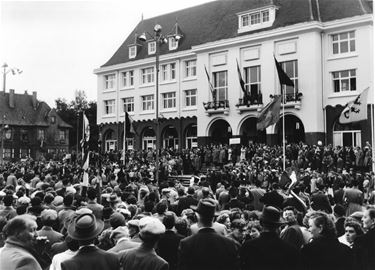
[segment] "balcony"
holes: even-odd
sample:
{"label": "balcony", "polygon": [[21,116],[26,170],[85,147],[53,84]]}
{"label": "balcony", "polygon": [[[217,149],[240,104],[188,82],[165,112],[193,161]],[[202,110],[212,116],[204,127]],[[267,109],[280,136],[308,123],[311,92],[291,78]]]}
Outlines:
{"label": "balcony", "polygon": [[303,94],[300,92],[296,92],[294,93],[287,93],[285,96],[285,102],[284,104],[285,108],[290,108],[301,109],[301,102]]}
{"label": "balcony", "polygon": [[238,104],[236,104],[237,110],[241,113],[248,111],[259,111],[263,108],[262,94],[257,94],[259,95],[253,95],[249,97],[251,98],[243,97],[245,98],[240,98]]}
{"label": "balcony", "polygon": [[208,115],[215,114],[223,114],[228,115],[229,113],[229,100],[219,100],[221,101],[217,101],[203,102],[203,105],[206,111],[207,116]]}

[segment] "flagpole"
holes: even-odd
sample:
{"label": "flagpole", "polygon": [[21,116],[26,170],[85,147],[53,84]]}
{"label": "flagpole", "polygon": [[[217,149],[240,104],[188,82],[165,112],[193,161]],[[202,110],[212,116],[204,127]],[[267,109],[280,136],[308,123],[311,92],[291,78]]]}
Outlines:
{"label": "flagpole", "polygon": [[126,111],[125,110],[124,117],[124,130],[123,145],[123,165],[125,166],[126,164],[125,160],[126,140],[125,142],[126,138],[126,117],[127,119],[126,115]]}
{"label": "flagpole", "polygon": [[371,125],[372,141],[371,147],[372,155],[372,172],[375,172],[375,159],[374,161],[375,156],[375,152],[374,145],[375,141],[374,128],[374,104],[371,104]]}
{"label": "flagpole", "polygon": [[[82,129],[82,140],[86,140],[85,135],[85,122],[84,117],[85,113],[84,115],[84,109],[82,112],[82,122],[83,120]],[[82,160],[84,157],[84,147],[85,149],[84,145],[85,146],[84,144],[81,150],[82,150]]]}
{"label": "flagpole", "polygon": [[286,159],[285,154],[285,98],[282,88],[282,84],[280,84],[281,88],[282,97],[283,109],[283,138],[282,137],[283,141],[283,169],[285,172],[285,163]]}

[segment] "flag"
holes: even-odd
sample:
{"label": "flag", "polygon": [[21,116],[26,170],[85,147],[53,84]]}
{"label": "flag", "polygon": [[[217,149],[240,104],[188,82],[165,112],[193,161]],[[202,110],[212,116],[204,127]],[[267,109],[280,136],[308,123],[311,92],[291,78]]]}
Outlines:
{"label": "flag", "polygon": [[240,85],[245,97],[249,96],[248,92],[245,87],[245,82],[243,81],[239,65],[237,60],[236,59],[237,63],[237,68],[239,79]]}
{"label": "flag", "polygon": [[294,84],[293,82],[286,73],[285,73],[280,64],[276,59],[274,56],[274,58],[277,70],[280,83],[282,85],[294,86]]}
{"label": "flag", "polygon": [[132,133],[133,133],[134,135],[135,131],[133,123],[133,119],[129,116],[128,112],[125,112],[125,121],[124,125],[125,130],[125,134]]}
{"label": "flag", "polygon": [[90,137],[90,128],[88,119],[84,113],[83,115],[84,131],[84,137],[87,143],[89,141]]}
{"label": "flag", "polygon": [[291,180],[287,172],[285,171],[283,171],[283,172],[280,179],[279,184],[280,187],[284,189],[285,189],[290,186],[291,182],[292,184],[292,178]]}
{"label": "flag", "polygon": [[367,118],[367,100],[369,88],[366,88],[361,94],[357,96],[355,100],[348,103],[343,110],[339,118],[339,123],[344,124],[368,119]]}
{"label": "flag", "polygon": [[278,96],[274,98],[274,100],[267,104],[262,110],[259,114],[259,116],[257,122],[257,130],[263,130],[269,126],[274,124],[277,123],[280,117],[281,96]]}
{"label": "flag", "polygon": [[208,72],[206,67],[205,65],[205,70],[209,84],[211,93],[214,101],[215,99],[216,101],[216,92],[211,82],[211,80]]}

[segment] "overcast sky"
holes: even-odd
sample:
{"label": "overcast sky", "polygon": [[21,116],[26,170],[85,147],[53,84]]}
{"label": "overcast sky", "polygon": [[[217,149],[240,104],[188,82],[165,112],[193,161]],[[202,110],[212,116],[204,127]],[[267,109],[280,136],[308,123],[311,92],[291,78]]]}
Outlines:
{"label": "overcast sky", "polygon": [[213,0],[163,0],[159,1],[147,0],[138,0],[134,1],[124,0],[48,1],[7,1],[1,0],[0,49],[0,64],[7,63],[9,67],[22,69],[22,73],[18,75],[6,74],[6,89],[14,89],[18,93],[37,91],[38,99],[47,102],[51,107],[55,106],[55,100],[60,97],[70,101],[74,99],[75,90],[84,90],[89,100],[96,100],[96,77],[93,73],[94,69],[99,67],[107,61],[114,53],[141,19],[142,14],[145,19],[177,10],[207,2]]}

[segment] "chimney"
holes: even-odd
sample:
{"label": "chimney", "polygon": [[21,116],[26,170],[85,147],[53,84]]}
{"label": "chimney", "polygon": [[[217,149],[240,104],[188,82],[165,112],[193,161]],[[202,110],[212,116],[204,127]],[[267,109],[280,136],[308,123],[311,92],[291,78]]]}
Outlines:
{"label": "chimney", "polygon": [[38,92],[34,91],[32,93],[32,105],[34,109],[35,110],[36,110],[38,105],[37,97],[37,93]]}
{"label": "chimney", "polygon": [[26,89],[24,93],[26,95],[28,95],[28,93]]}
{"label": "chimney", "polygon": [[9,107],[11,108],[15,108],[15,102],[14,91],[16,90],[12,89],[9,89]]}

